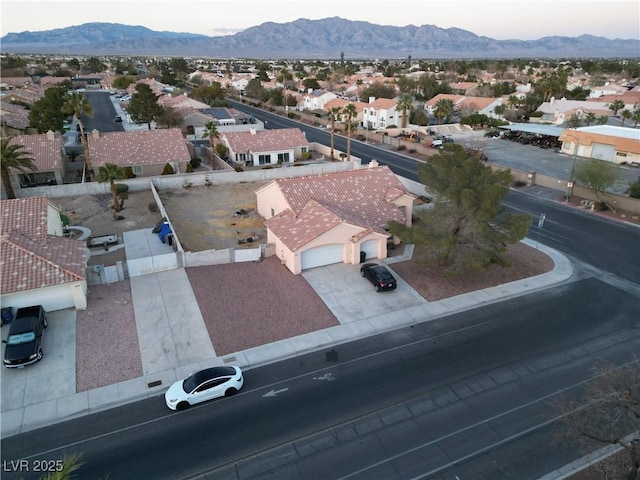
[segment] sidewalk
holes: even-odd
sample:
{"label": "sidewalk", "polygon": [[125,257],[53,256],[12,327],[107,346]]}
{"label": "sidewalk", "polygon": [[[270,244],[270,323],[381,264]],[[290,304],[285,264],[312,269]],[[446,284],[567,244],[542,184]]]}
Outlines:
{"label": "sidewalk", "polygon": [[[339,264],[309,270],[302,274],[338,320],[340,325],[219,357],[215,353],[184,269],[170,270],[131,278],[131,287],[144,373],[142,377],[75,394],[75,373],[61,364],[58,376],[35,373],[42,370],[24,368],[23,373],[2,371],[2,411],[1,434],[2,438],[138,400],[162,395],[173,382],[199,369],[233,363],[247,370],[312,351],[328,348],[349,341],[385,332],[533,292],[568,280],[574,272],[568,258],[540,244],[538,248],[554,260],[555,268],[549,273],[434,302],[427,302],[405,283],[392,295],[379,295],[375,304],[360,305],[357,298],[335,297],[336,282],[351,282],[348,266]],[[56,324],[56,329],[70,329],[67,339],[75,340],[75,311],[66,310],[52,314],[74,316]],[[412,248],[406,247],[403,255],[387,259],[384,263],[390,264],[411,258]],[[53,398],[44,398],[41,390],[53,390]],[[40,391],[40,397],[34,402],[33,391]],[[46,361],[53,362],[55,355],[49,355]],[[24,384],[19,384],[17,379],[25,376]]]}

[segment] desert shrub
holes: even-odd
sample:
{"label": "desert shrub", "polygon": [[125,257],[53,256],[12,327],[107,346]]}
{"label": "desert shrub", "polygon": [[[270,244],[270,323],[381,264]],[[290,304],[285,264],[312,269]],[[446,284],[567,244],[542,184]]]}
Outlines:
{"label": "desert shrub", "polygon": [[175,173],[175,172],[172,166],[168,163],[166,163],[162,171],[161,175],[170,175]]}
{"label": "desert shrub", "polygon": [[191,163],[188,163],[186,166],[186,173],[192,173],[193,171],[193,167]]}
{"label": "desert shrub", "polygon": [[629,187],[628,192],[629,197],[633,198],[640,199],[640,178],[638,181],[631,183]]}
{"label": "desert shrub", "polygon": [[416,149],[414,148],[410,148],[409,150],[408,148],[408,153],[412,154],[416,153]]}
{"label": "desert shrub", "polygon": [[124,194],[125,194],[128,192],[129,186],[125,184],[115,184],[115,189],[116,193],[118,196]]}
{"label": "desert shrub", "polygon": [[60,216],[63,227],[68,226],[69,224],[69,218],[65,215],[61,213]]}
{"label": "desert shrub", "polygon": [[148,205],[148,207],[149,211],[153,213],[158,212],[158,207],[156,203],[157,202],[150,202]]}
{"label": "desert shrub", "polygon": [[262,167],[263,170],[268,169],[272,169],[275,167],[271,165],[267,165],[267,166]]}
{"label": "desert shrub", "polygon": [[224,144],[220,143],[218,144],[217,144],[215,148],[216,152],[220,158],[226,160],[228,155],[228,149]]}
{"label": "desert shrub", "polygon": [[236,172],[243,172],[244,170],[244,168],[243,167],[238,165],[239,166],[235,166],[235,168],[234,168]]}
{"label": "desert shrub", "polygon": [[406,150],[407,147],[404,145],[398,145],[397,150],[397,151],[401,151]]}
{"label": "desert shrub", "polygon": [[196,168],[200,166],[201,162],[201,159],[197,157],[192,157],[189,163],[189,164],[192,168]]}
{"label": "desert shrub", "polygon": [[306,151],[307,152],[302,152],[301,157],[302,160],[308,160],[311,156],[310,152]]}

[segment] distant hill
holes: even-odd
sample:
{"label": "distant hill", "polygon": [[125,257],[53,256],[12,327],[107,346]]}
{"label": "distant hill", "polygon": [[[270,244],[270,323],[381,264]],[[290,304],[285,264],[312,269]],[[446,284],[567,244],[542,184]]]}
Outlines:
{"label": "distant hill", "polygon": [[324,59],[339,58],[343,51],[346,59],[405,58],[410,55],[414,58],[549,58],[575,57],[604,58],[640,56],[640,39],[610,39],[588,35],[576,37],[551,36],[533,40],[497,40],[457,28],[444,29],[431,25],[395,27],[385,26],[333,17],[320,20],[301,19],[286,23],[267,22],[232,35],[213,37],[198,34],[154,31],[145,27],[108,23],[91,23],[48,31],[9,33],[0,39],[0,50],[4,53],[26,53],[92,55],[139,55],[268,58],[317,58]]}

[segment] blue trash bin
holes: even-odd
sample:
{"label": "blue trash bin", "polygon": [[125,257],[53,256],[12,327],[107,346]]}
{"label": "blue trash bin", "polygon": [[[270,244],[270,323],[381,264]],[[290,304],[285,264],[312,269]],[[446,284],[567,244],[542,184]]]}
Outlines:
{"label": "blue trash bin", "polygon": [[5,324],[9,324],[12,322],[13,318],[13,311],[12,307],[2,307],[1,310],[0,317],[3,325]]}

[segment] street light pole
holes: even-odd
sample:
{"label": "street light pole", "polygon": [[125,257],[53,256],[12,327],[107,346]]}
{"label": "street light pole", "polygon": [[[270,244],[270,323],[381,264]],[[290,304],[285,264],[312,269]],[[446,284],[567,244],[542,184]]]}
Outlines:
{"label": "street light pole", "polygon": [[570,174],[570,178],[567,184],[567,188],[565,196],[565,202],[569,202],[571,195],[572,197],[573,190],[575,183],[575,177],[574,179],[577,157],[578,143],[578,139],[575,135],[569,134],[564,135],[573,139],[572,146],[572,156],[573,160]]}

